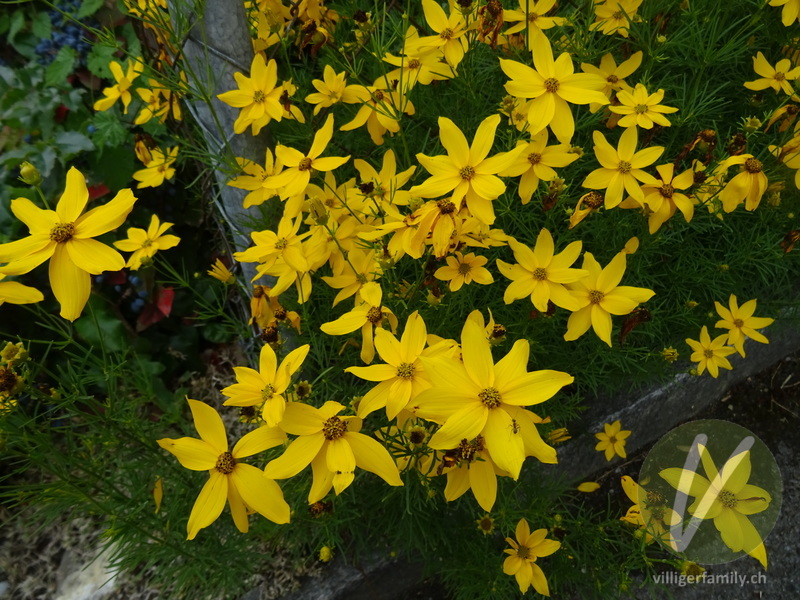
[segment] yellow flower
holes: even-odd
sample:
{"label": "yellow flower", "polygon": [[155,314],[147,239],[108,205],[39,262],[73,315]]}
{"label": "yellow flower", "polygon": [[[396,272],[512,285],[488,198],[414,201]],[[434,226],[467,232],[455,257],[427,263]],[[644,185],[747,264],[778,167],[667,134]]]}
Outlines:
{"label": "yellow flower", "polygon": [[679,355],[678,351],[672,347],[667,347],[662,349],[661,353],[662,358],[667,362],[673,363],[678,360]]}
{"label": "yellow flower", "polygon": [[[1,281],[6,277],[4,273],[0,273],[0,306],[6,302],[13,304],[28,304],[40,302],[44,299],[43,294],[38,290],[15,281]],[[2,246],[0,246],[0,251],[2,251]]]}
{"label": "yellow flower", "polygon": [[604,135],[596,129],[593,133],[595,155],[602,167],[591,172],[582,183],[583,187],[591,189],[606,189],[605,198],[606,209],[614,208],[622,202],[625,190],[632,198],[641,204],[644,202],[644,194],[638,182],[656,186],[658,182],[654,177],[643,170],[657,160],[664,151],[664,147],[656,146],[636,151],[638,137],[636,128],[632,127],[626,129],[621,136],[616,150],[608,143]]}
{"label": "yellow flower", "polygon": [[252,127],[252,135],[258,135],[261,129],[272,120],[280,121],[283,117],[284,111],[280,99],[284,91],[284,86],[277,86],[277,62],[273,59],[266,63],[263,54],[258,53],[254,56],[251,66],[251,78],[239,73],[233,73],[239,88],[216,96],[223,102],[241,110],[234,124],[234,132],[238,134],[243,133],[247,127]]}
{"label": "yellow flower", "polygon": [[239,460],[283,443],[287,436],[278,428],[260,427],[242,437],[230,452],[224,424],[216,410],[202,402],[188,399],[195,425],[201,439],[185,437],[177,439],[164,438],[156,441],[160,446],[177,457],[182,465],[191,470],[209,472],[209,479],[201,491],[192,509],[187,525],[187,539],[194,539],[200,530],[212,524],[221,514],[227,499],[235,525],[243,533],[248,532],[249,526],[247,513],[249,508],[278,524],[289,523],[290,511],[279,486],[254,466],[243,463]]}
{"label": "yellow flower", "polygon": [[671,527],[681,523],[680,515],[673,509],[667,506],[667,499],[661,494],[657,492],[649,492],[628,476],[623,476],[620,481],[626,495],[634,505],[629,508],[625,516],[619,519],[637,526],[645,532],[645,541],[649,544],[655,539],[671,547],[676,549],[675,541],[670,532]]}
{"label": "yellow flower", "polygon": [[54,295],[61,305],[60,315],[71,322],[79,317],[89,297],[91,289],[91,274],[121,270],[125,264],[123,257],[117,252],[93,238],[117,228],[124,222],[136,199],[130,189],[121,190],[110,202],[84,213],[89,195],[84,176],[72,166],[67,174],[65,190],[54,211],[41,209],[25,198],[12,200],[11,211],[29,228],[30,236],[0,246],[0,262],[10,263],[0,269],[0,274],[11,275],[27,273],[52,257],[49,267],[49,278]]}
{"label": "yellow flower", "polygon": [[410,195],[425,198],[437,198],[453,192],[450,200],[455,206],[455,210],[459,211],[463,198],[472,214],[485,224],[492,224],[496,218],[491,202],[505,192],[506,185],[495,175],[508,167],[524,150],[523,145],[505,153],[501,153],[487,158],[494,142],[496,129],[500,121],[500,115],[491,115],[483,120],[477,130],[471,146],[467,145],[467,140],[459,128],[447,117],[439,117],[440,140],[448,155],[428,156],[421,153],[416,155],[418,160],[432,176],[421,184],[411,188]]}
{"label": "yellow flower", "polygon": [[228,398],[224,403],[225,406],[262,406],[262,417],[270,428],[280,425],[286,406],[284,395],[291,381],[291,377],[302,365],[310,349],[310,345],[306,344],[292,351],[278,364],[276,354],[269,344],[265,344],[260,351],[259,371],[246,367],[234,367],[237,383],[222,389],[222,394]]}
{"label": "yellow flower", "polygon": [[621,430],[621,424],[619,419],[610,424],[604,424],[604,431],[594,435],[600,441],[595,445],[595,450],[604,452],[606,460],[609,461],[616,455],[626,459],[625,445],[627,438],[632,432],[628,430]]}
{"label": "yellow flower", "polygon": [[[382,270],[372,249],[365,249],[355,248],[347,253],[347,260],[339,263],[339,268],[334,271],[334,276],[327,276],[321,277],[330,287],[341,290],[334,299],[333,306],[337,305],[341,301],[359,293],[363,286],[371,281],[375,281],[380,278]],[[361,298],[356,295],[356,304]]]}
{"label": "yellow flower", "polygon": [[507,575],[514,575],[523,595],[528,589],[532,585],[537,592],[545,596],[549,596],[549,588],[543,571],[536,563],[537,558],[548,556],[557,551],[561,547],[561,542],[554,540],[546,539],[547,529],[540,529],[531,533],[526,519],[521,519],[516,526],[516,541],[508,536],[505,541],[512,547],[503,551],[510,556],[505,558],[503,565],[503,572]]}
{"label": "yellow flower", "polygon": [[729,330],[726,343],[733,346],[741,356],[745,356],[743,345],[746,338],[762,343],[769,343],[767,338],[757,330],[771,325],[775,319],[752,316],[756,308],[756,299],[745,302],[741,307],[738,306],[737,297],[732,294],[729,299],[729,309],[724,308],[718,301],[714,303],[721,320],[716,323],[715,327]]}
{"label": "yellow flower", "polygon": [[774,68],[769,64],[762,53],[758,52],[756,57],[753,58],[753,67],[755,72],[762,77],[753,81],[745,82],[744,85],[747,89],[759,91],[770,87],[776,92],[782,91],[790,96],[795,94],[794,88],[789,82],[797,79],[800,74],[800,67],[791,68],[791,61],[785,58],[778,61]]}
{"label": "yellow flower", "polygon": [[796,20],[800,21],[800,0],[769,0],[769,6],[783,6],[781,17],[782,22],[784,26],[789,27]]}
{"label": "yellow flower", "polygon": [[580,301],[571,294],[564,285],[574,283],[589,273],[585,270],[570,268],[581,252],[582,242],[578,241],[572,242],[560,254],[554,254],[554,244],[552,236],[547,229],[541,229],[533,250],[515,240],[510,240],[509,244],[513,251],[518,264],[512,265],[498,259],[496,263],[502,274],[512,281],[506,290],[504,296],[504,303],[509,304],[519,299],[529,296],[534,307],[543,313],[548,311],[548,302],[552,301],[556,305],[569,310],[577,310],[582,307]]}
{"label": "yellow flower", "polygon": [[277,146],[275,150],[276,159],[280,161],[286,168],[279,174],[267,178],[265,183],[274,188],[282,188],[281,197],[286,198],[302,193],[310,181],[312,169],[318,171],[331,171],[339,167],[348,161],[350,157],[321,157],[332,137],[334,124],[333,115],[329,115],[325,123],[316,133],[308,154],[304,154],[296,149],[281,145]]}
{"label": "yellow flower", "polygon": [[545,129],[530,138],[530,142],[518,142],[526,148],[511,166],[499,173],[502,176],[516,177],[521,175],[518,192],[523,204],[527,204],[539,185],[540,180],[549,181],[555,180],[558,176],[554,168],[560,168],[568,165],[578,159],[578,155],[569,151],[570,147],[564,143],[547,147],[548,133]]}
{"label": "yellow flower", "polygon": [[150,161],[145,165],[145,169],[139,170],[133,173],[133,178],[139,182],[137,188],[157,187],[163,184],[165,180],[171,180],[174,176],[175,170],[172,166],[177,157],[179,146],[174,146],[168,150],[166,156],[160,148],[153,148]]}
{"label": "yellow flower", "polygon": [[410,50],[414,52],[430,48],[435,48],[441,50],[448,65],[455,69],[463,58],[468,45],[465,35],[468,30],[463,16],[460,11],[451,9],[449,17],[445,14],[443,9],[433,0],[422,0],[422,5],[427,23],[436,35],[428,36],[419,38],[411,45]]}
{"label": "yellow flower", "polygon": [[[623,79],[632,74],[641,64],[643,53],[642,51],[638,51],[633,54],[628,59],[617,65],[612,54],[608,53],[602,57],[599,68],[587,63],[581,63],[581,68],[584,72],[600,76],[605,82],[604,88],[601,90],[606,97],[610,99],[612,91],[624,90],[629,91],[632,89]],[[603,105],[592,103],[590,106],[590,112],[594,113]]]}
{"label": "yellow flower", "polygon": [[726,357],[736,351],[735,347],[727,346],[728,335],[724,334],[717,337],[712,341],[707,330],[705,325],[701,331],[699,341],[686,338],[686,342],[693,350],[690,360],[698,363],[697,372],[700,376],[707,369],[714,379],[718,377],[720,367],[726,369],[731,370],[732,366]]}
{"label": "yellow flower", "polygon": [[385,76],[388,81],[398,80],[401,92],[406,93],[418,83],[424,85],[429,85],[434,81],[446,80],[455,77],[455,72],[444,59],[444,55],[441,49],[433,47],[425,48],[418,48],[419,35],[415,26],[409,26],[406,32],[403,56],[395,56],[389,53],[384,56],[384,61],[398,68],[388,72]]}
{"label": "yellow flower", "polygon": [[21,342],[13,343],[8,341],[0,353],[0,361],[10,366],[11,366],[15,363],[20,363],[25,361],[28,357],[28,353],[27,351]]}
{"label": "yellow flower", "polygon": [[610,111],[617,114],[624,115],[617,123],[622,127],[641,127],[647,129],[652,129],[654,123],[666,127],[671,125],[670,121],[662,115],[677,112],[678,108],[661,105],[660,103],[664,96],[664,90],[660,89],[655,94],[649,94],[645,86],[638,82],[633,91],[618,90],[616,96],[621,104],[609,106]]}
{"label": "yellow flower", "polygon": [[105,97],[95,102],[93,108],[97,111],[105,111],[111,108],[118,100],[122,101],[124,108],[124,114],[127,114],[128,107],[132,99],[130,88],[133,82],[145,68],[140,58],[134,58],[129,62],[127,72],[123,73],[121,64],[115,61],[109,62],[109,67],[116,82],[116,85],[104,89],[103,94]]}
{"label": "yellow flower", "polygon": [[599,483],[595,482],[583,482],[577,486],[576,489],[581,492],[586,493],[591,493],[596,491],[601,487]]}
{"label": "yellow flower", "polygon": [[390,309],[381,305],[382,293],[380,286],[377,282],[369,282],[362,287],[361,294],[363,302],[350,311],[333,321],[322,324],[320,328],[323,332],[329,335],[342,335],[353,332],[360,328],[362,336],[361,359],[366,364],[370,364],[374,358],[375,352],[374,337],[375,327],[382,327],[385,319],[389,322],[392,332],[396,331],[397,325],[397,319]]}
{"label": "yellow flower", "polygon": [[573,136],[575,125],[568,103],[577,104],[596,103],[602,105],[608,104],[610,100],[601,92],[606,82],[600,77],[593,74],[581,73],[575,74],[571,58],[568,53],[563,53],[554,61],[551,45],[543,34],[533,39],[533,61],[535,69],[512,60],[501,59],[500,64],[503,71],[512,80],[504,85],[508,93],[520,98],[532,98],[528,111],[528,119],[531,135],[535,135],[549,125],[558,140],[562,143],[568,143]]}
{"label": "yellow flower", "polygon": [[368,192],[361,192],[374,201],[379,201],[382,209],[384,203],[404,206],[409,204],[410,198],[410,191],[400,190],[408,181],[416,170],[416,165],[399,173],[395,172],[397,168],[394,151],[389,149],[384,155],[380,173],[376,171],[374,167],[362,159],[354,159],[354,166],[361,176],[362,186],[367,186]]}
{"label": "yellow flower", "polygon": [[252,232],[251,235],[254,245],[246,250],[234,253],[234,259],[240,262],[260,262],[256,279],[261,276],[281,258],[294,270],[302,272],[308,271],[308,263],[301,244],[302,240],[307,237],[308,233],[297,235],[297,231],[302,223],[300,217],[294,221],[285,217],[278,222],[277,233],[269,230]]}
{"label": "yellow flower", "polygon": [[508,23],[519,22],[509,28],[505,33],[509,35],[526,30],[525,35],[529,50],[533,50],[533,41],[536,36],[543,35],[543,30],[562,25],[567,21],[562,17],[550,17],[544,16],[556,5],[556,0],[517,0],[519,8],[511,10],[505,9],[503,13],[503,20]]}
{"label": "yellow flower", "polygon": [[350,131],[366,125],[371,138],[375,145],[382,145],[384,141],[384,135],[388,130],[392,135],[400,130],[399,122],[402,114],[415,115],[415,108],[409,99],[405,97],[402,89],[395,89],[383,77],[379,77],[372,86],[358,86],[355,93],[362,106],[351,121],[340,127],[340,131]]}
{"label": "yellow flower", "polygon": [[319,560],[322,562],[329,562],[333,557],[333,549],[328,546],[323,546],[319,552]]}
{"label": "yellow flower", "polygon": [[577,339],[585,333],[591,326],[599,338],[611,347],[611,332],[612,324],[611,315],[627,315],[640,303],[647,301],[655,295],[654,291],[644,288],[619,285],[626,268],[626,253],[620,252],[602,269],[592,254],[588,252],[584,254],[583,268],[588,271],[587,277],[567,286],[583,306],[571,314],[564,339],[570,341]]}
{"label": "yellow flower", "polygon": [[137,270],[145,263],[150,261],[157,251],[172,248],[180,242],[180,238],[175,235],[163,235],[173,224],[168,222],[160,223],[159,219],[154,213],[147,230],[136,228],[128,228],[128,239],[113,242],[115,247],[125,252],[132,252],[125,266],[133,270]]}
{"label": "yellow flower", "polygon": [[263,167],[255,162],[244,159],[238,159],[244,174],[237,176],[227,183],[229,186],[249,191],[243,202],[243,208],[259,205],[278,194],[279,190],[268,185],[269,178],[280,173],[283,168],[282,163],[274,158],[272,151],[267,147],[265,158],[265,166]]}
{"label": "yellow flower", "polygon": [[742,165],[742,170],[729,180],[718,196],[725,212],[731,212],[744,201],[746,210],[752,211],[757,208],[768,186],[768,178],[763,172],[763,165],[761,161],[755,158],[750,154],[743,154],[728,158],[721,163],[717,169],[723,171],[733,165]]}
{"label": "yellow flower", "polygon": [[604,3],[600,3],[596,4],[595,9],[596,21],[590,26],[590,30],[594,31],[599,29],[604,35],[611,35],[618,33],[626,38],[629,36],[629,30],[630,22],[637,22],[642,20],[636,13],[643,0],[608,0]]}
{"label": "yellow flower", "polygon": [[446,257],[447,266],[441,267],[435,271],[434,276],[438,279],[444,281],[449,281],[449,288],[451,292],[458,291],[464,284],[468,285],[474,281],[479,284],[486,285],[493,283],[494,280],[491,274],[484,266],[488,261],[487,258],[470,253],[465,256],[461,252],[455,251],[455,257],[451,256]]}
{"label": "yellow flower", "polygon": [[331,65],[325,65],[323,73],[323,80],[313,79],[312,84],[318,91],[305,97],[305,101],[315,105],[313,113],[316,116],[322,108],[328,108],[340,102],[351,103],[356,103],[360,101],[355,93],[358,87],[353,85],[349,86],[346,85],[346,73],[342,72],[337,74]]}
{"label": "yellow flower", "polygon": [[226,266],[222,261],[218,258],[207,273],[210,276],[218,280],[227,285],[233,284],[235,281],[235,276]]}
{"label": "yellow flower", "polygon": [[380,382],[365,394],[358,406],[357,416],[364,418],[374,411],[385,407],[388,419],[393,419],[424,390],[432,387],[419,356],[429,356],[438,349],[426,348],[427,330],[424,321],[416,310],[408,318],[403,334],[399,342],[394,335],[382,328],[375,331],[375,346],[381,358],[386,364],[375,365],[364,367],[348,367],[345,371],[365,380]]}
{"label": "yellow flower", "polygon": [[335,416],[345,408],[342,404],[328,400],[320,409],[297,402],[292,402],[287,405],[280,427],[286,432],[299,437],[292,442],[281,456],[267,464],[264,473],[268,479],[283,479],[292,477],[311,464],[313,479],[307,502],[313,503],[322,499],[333,487],[337,496],[353,482],[356,466],[379,476],[391,486],[403,486],[397,467],[386,449],[374,439],[360,433],[361,421],[358,417],[341,417]]}
{"label": "yellow flower", "polygon": [[648,217],[649,230],[652,235],[679,209],[687,222],[692,221],[694,206],[692,200],[677,190],[686,190],[694,184],[694,172],[691,168],[678,175],[674,175],[674,164],[670,163],[663,165],[657,165],[656,169],[662,179],[655,185],[646,185],[641,189],[645,195],[643,203],[651,211]]}
{"label": "yellow flower", "polygon": [[492,358],[490,344],[482,326],[469,317],[462,330],[462,362],[446,358],[421,358],[433,386],[419,395],[415,403],[415,412],[420,417],[444,424],[429,441],[430,448],[447,450],[458,447],[462,440],[471,440],[479,436],[485,441],[485,447],[495,464],[516,480],[528,451],[534,449],[536,456],[549,462],[555,461],[555,450],[545,444],[533,423],[533,415],[522,407],[544,402],[573,381],[573,377],[563,372],[548,370],[528,372],[529,344],[527,340],[518,340],[506,356],[495,365]]}
{"label": "yellow flower", "polygon": [[762,546],[762,538],[747,516],[762,512],[768,508],[772,498],[768,491],[760,487],[747,483],[751,475],[751,467],[750,450],[744,450],[730,457],[718,472],[708,449],[704,445],[699,445],[700,457],[706,475],[705,477],[696,472],[680,468],[668,468],[659,472],[660,476],[679,492],[692,496],[696,499],[688,508],[689,514],[698,519],[713,519],[715,527],[719,532],[723,543],[734,552],[742,551],[755,556],[761,551],[764,555],[764,563],[766,559]]}

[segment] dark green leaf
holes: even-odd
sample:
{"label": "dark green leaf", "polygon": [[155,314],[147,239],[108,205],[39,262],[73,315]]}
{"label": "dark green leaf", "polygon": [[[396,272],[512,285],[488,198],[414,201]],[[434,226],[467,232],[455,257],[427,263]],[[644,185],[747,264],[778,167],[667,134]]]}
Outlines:
{"label": "dark green leaf", "polygon": [[83,0],[82,4],[77,14],[76,13],[76,18],[80,19],[92,15],[104,4],[104,0]]}
{"label": "dark green leaf", "polygon": [[25,22],[25,17],[23,12],[21,9],[17,9],[13,14],[11,18],[11,22],[8,35],[8,42],[13,45],[16,35],[23,29]]}
{"label": "dark green leaf", "polygon": [[105,79],[112,79],[112,75],[108,66],[118,48],[113,46],[101,45],[94,45],[87,57],[87,67],[91,73],[98,77]]}
{"label": "dark green leaf", "polygon": [[52,26],[50,18],[46,12],[38,12],[33,15],[31,22],[31,30],[36,37],[42,39],[49,39],[51,35]]}
{"label": "dark green leaf", "polygon": [[93,119],[96,130],[92,138],[93,142],[101,149],[119,146],[124,143],[127,137],[127,130],[118,117],[113,111],[98,112]]}
{"label": "dark green leaf", "polygon": [[90,139],[81,133],[72,131],[74,132],[62,132],[57,135],[55,139],[55,144],[61,152],[63,158],[65,159],[82,151],[89,151],[94,149],[94,145]]}
{"label": "dark green leaf", "polygon": [[63,84],[68,76],[73,70],[76,57],[76,53],[73,48],[66,46],[62,46],[52,63],[46,68],[45,75],[45,84],[53,86],[59,86]]}

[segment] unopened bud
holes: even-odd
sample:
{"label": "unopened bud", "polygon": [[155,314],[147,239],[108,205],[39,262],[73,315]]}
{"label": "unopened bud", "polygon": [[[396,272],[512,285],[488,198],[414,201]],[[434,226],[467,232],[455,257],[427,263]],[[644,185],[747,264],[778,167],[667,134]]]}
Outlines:
{"label": "unopened bud", "polygon": [[32,164],[30,162],[24,161],[20,166],[20,175],[19,179],[25,183],[32,186],[36,186],[40,185],[42,181],[42,177],[38,169]]}

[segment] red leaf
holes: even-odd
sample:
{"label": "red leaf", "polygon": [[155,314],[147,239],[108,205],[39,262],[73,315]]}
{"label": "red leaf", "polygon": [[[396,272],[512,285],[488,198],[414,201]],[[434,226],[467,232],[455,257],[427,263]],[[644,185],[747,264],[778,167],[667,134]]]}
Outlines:
{"label": "red leaf", "polygon": [[89,200],[94,200],[108,194],[111,190],[103,183],[99,183],[101,184],[93,185],[88,187],[89,195]]}
{"label": "red leaf", "polygon": [[171,288],[163,288],[159,287],[154,290],[154,301],[146,305],[143,310],[137,321],[137,331],[141,331],[158,322],[168,316],[171,312],[174,296],[174,290]]}

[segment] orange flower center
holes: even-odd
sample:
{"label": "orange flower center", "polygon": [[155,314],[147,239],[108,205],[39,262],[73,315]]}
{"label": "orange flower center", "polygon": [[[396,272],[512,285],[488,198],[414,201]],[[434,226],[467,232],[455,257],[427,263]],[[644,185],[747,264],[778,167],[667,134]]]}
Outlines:
{"label": "orange flower center", "polygon": [[547,92],[554,93],[559,89],[559,81],[554,78],[548,78],[543,82]]}
{"label": "orange flower center", "polygon": [[347,422],[343,421],[336,416],[333,416],[326,420],[323,425],[322,432],[324,436],[327,440],[332,441],[341,438],[347,431]]}
{"label": "orange flower center", "polygon": [[234,470],[236,464],[236,460],[230,452],[224,452],[219,456],[214,468],[217,471],[225,475],[231,474]]}
{"label": "orange flower center", "polygon": [[501,397],[499,392],[496,388],[492,387],[488,387],[479,392],[478,396],[481,402],[486,406],[491,409],[500,406],[501,402]]}
{"label": "orange flower center", "polygon": [[58,243],[62,243],[68,241],[73,236],[75,228],[73,223],[59,223],[53,227],[50,233],[50,239]]}
{"label": "orange flower center", "polygon": [[751,173],[758,173],[762,171],[762,162],[754,158],[749,158],[745,161],[744,166],[745,170]]}
{"label": "orange flower center", "polygon": [[626,161],[620,161],[618,166],[618,170],[624,174],[626,174],[630,172],[632,168],[632,166],[630,162]]}
{"label": "orange flower center", "polygon": [[659,190],[662,196],[666,198],[670,198],[673,196],[674,190],[673,186],[669,184],[664,184]]}
{"label": "orange flower center", "polygon": [[603,293],[598,290],[592,290],[589,294],[590,304],[598,304],[602,301],[604,297],[604,293]]}
{"label": "orange flower center", "polygon": [[413,378],[415,370],[415,366],[410,363],[401,363],[397,369],[397,377],[408,380]]}
{"label": "orange flower center", "polygon": [[584,196],[584,203],[591,209],[596,209],[603,205],[604,201],[603,195],[598,192],[590,192]]}
{"label": "orange flower center", "polygon": [[467,180],[471,180],[475,175],[475,171],[473,167],[469,166],[465,166],[459,172],[462,179]]}
{"label": "orange flower center", "polygon": [[384,93],[380,90],[375,90],[372,95],[375,102],[379,102],[384,100]]}
{"label": "orange flower center", "polygon": [[743,327],[744,325],[744,323],[742,319],[735,319],[733,322],[736,327],[739,328]]}
{"label": "orange flower center", "polygon": [[256,103],[262,103],[266,100],[266,96],[264,92],[260,90],[256,90],[254,93],[253,97],[253,101]]}
{"label": "orange flower center", "polygon": [[610,83],[612,84],[616,84],[619,80],[619,79],[616,75],[612,74],[608,76],[606,80]]}
{"label": "orange flower center", "polygon": [[409,61],[406,65],[407,69],[414,70],[420,68],[421,64],[421,63],[418,59],[414,58]]}
{"label": "orange flower center", "polygon": [[299,162],[298,166],[298,170],[301,171],[306,171],[311,169],[312,163],[312,159],[308,158],[309,157],[305,157]]}
{"label": "orange flower center", "polygon": [[533,270],[533,278],[539,281],[542,281],[547,279],[547,273],[545,269],[540,267]]}
{"label": "orange flower center", "polygon": [[449,40],[452,38],[454,31],[450,28],[445,28],[439,35],[440,38],[445,40]]}
{"label": "orange flower center", "polygon": [[383,316],[379,307],[373,307],[368,310],[366,318],[369,322],[375,325],[381,322]]}

